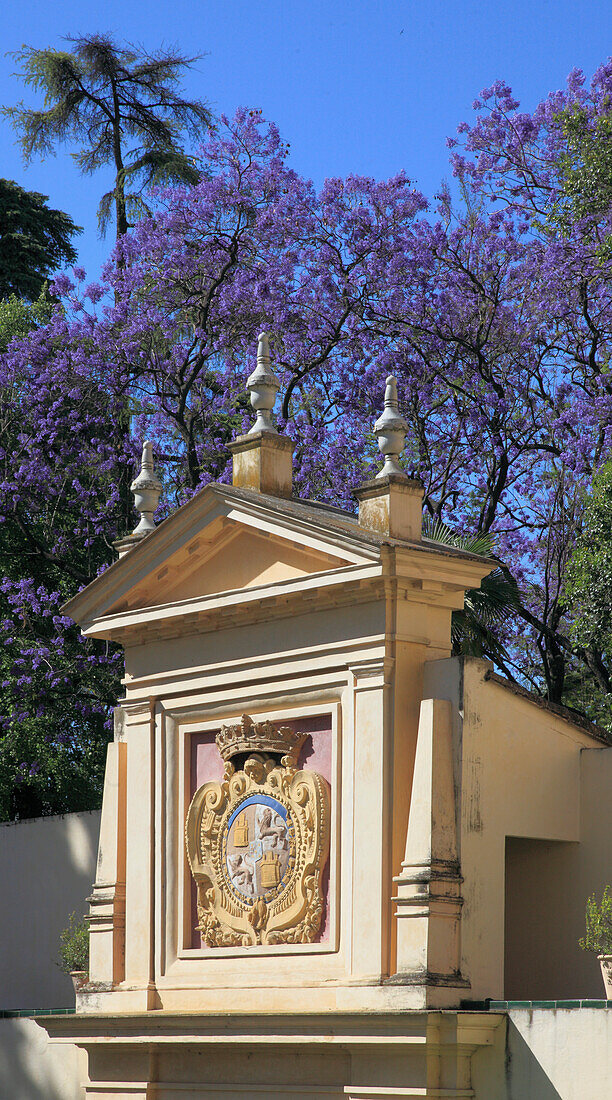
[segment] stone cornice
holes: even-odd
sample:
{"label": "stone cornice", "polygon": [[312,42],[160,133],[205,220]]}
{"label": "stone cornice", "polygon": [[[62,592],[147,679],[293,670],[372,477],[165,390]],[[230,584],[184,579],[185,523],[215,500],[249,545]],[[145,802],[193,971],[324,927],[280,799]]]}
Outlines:
{"label": "stone cornice", "polygon": [[423,554],[420,547],[407,548],[384,547],[378,563],[354,565],[297,578],[139,608],[128,608],[82,623],[83,632],[89,636],[117,641],[127,645],[245,625],[254,622],[271,621],[312,611],[383,599],[401,590],[408,602],[450,608],[462,605],[464,589],[478,583],[483,571],[482,563],[447,561],[434,554]]}
{"label": "stone cornice", "polygon": [[[197,494],[66,604],[62,610],[89,631],[95,621],[116,619],[116,605],[148,574],[161,569],[179,549],[204,536],[207,527],[215,522],[241,524],[250,530],[264,531],[272,537],[300,544],[347,561],[347,568],[379,563],[382,557],[391,555],[395,573],[420,577],[446,574],[460,588],[475,585],[492,568],[489,560],[425,540],[413,543],[386,538],[365,530],[348,514],[307,501],[282,500],[259,493],[212,483]],[[243,590],[248,603],[252,590]],[[161,604],[158,614],[166,618]],[[328,570],[329,577],[340,571]]]}
{"label": "stone cornice", "polygon": [[397,999],[397,1009],[359,1010],[351,1012],[325,1011],[281,1014],[263,1011],[254,1014],[206,1011],[176,1013],[160,1010],[146,1014],[128,1013],[98,1015],[94,1013],[38,1017],[36,1022],[55,1040],[86,1046],[100,1039],[119,1047],[142,1042],[153,1045],[183,1044],[198,1045],[247,1043],[251,1046],[277,1047],[286,1045],[315,1047],[320,1044],[362,1048],[364,1044],[383,1045],[387,1048],[413,1046],[420,1048],[426,1041],[431,1049],[439,1044],[448,1049],[447,1029],[452,1030],[454,1044],[459,1047],[490,1046],[504,1013],[427,1010],[411,1010],[402,1005],[402,991],[387,987],[380,996]]}
{"label": "stone cornice", "polygon": [[383,583],[380,565],[362,567],[356,566],[303,578],[223,593],[174,603],[124,611],[83,625],[83,632],[89,636],[119,641],[126,645],[134,644],[138,641],[164,639],[289,617],[316,610],[364,602],[383,596]]}

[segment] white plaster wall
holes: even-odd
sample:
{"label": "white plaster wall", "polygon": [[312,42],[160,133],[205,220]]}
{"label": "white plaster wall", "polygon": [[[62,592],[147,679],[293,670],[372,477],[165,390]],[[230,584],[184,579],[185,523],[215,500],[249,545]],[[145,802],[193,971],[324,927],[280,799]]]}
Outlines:
{"label": "white plaster wall", "polygon": [[87,1055],[71,1044],[51,1044],[46,1033],[33,1019],[23,1018],[0,1019],[0,1097],[4,1100],[83,1100],[84,1092],[80,1084],[86,1077]]}
{"label": "white plaster wall", "polygon": [[90,893],[95,874],[100,816],[98,811],[63,815],[0,825],[0,1009],[43,1009],[74,1006],[74,994],[71,979],[60,971],[57,964],[60,931],[67,925],[70,912],[87,913],[86,898]]}
{"label": "white plaster wall", "polygon": [[518,1009],[509,1011],[506,1034],[500,1028],[495,1047],[477,1052],[471,1065],[475,1100],[604,1100],[612,1094],[612,1009]]}

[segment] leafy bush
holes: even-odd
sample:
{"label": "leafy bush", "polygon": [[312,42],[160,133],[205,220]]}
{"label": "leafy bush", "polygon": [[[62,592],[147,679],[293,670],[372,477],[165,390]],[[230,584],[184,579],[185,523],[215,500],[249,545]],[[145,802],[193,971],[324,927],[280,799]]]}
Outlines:
{"label": "leafy bush", "polygon": [[71,912],[69,919],[69,924],[60,934],[59,966],[62,971],[68,974],[75,971],[88,971],[89,965],[89,939],[88,924],[85,917],[79,917],[76,912]]}
{"label": "leafy bush", "polygon": [[586,910],[586,936],[578,941],[581,948],[594,951],[598,954],[612,954],[612,888],[606,884],[599,906],[594,894],[587,899]]}

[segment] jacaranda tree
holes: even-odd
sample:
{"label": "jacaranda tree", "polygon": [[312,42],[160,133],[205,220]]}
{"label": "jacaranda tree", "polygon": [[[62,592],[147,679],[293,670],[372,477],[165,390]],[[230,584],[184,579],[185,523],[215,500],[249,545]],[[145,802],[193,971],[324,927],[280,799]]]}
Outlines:
{"label": "jacaranda tree", "polygon": [[[278,131],[249,110],[221,123],[201,149],[202,177],[196,185],[157,192],[155,212],[120,240],[100,283],[87,285],[82,271],[55,280],[61,303],[49,324],[13,343],[0,361],[4,415],[0,517],[22,571],[4,581],[5,627],[15,642],[20,674],[5,676],[2,739],[26,787],[37,764],[18,739],[19,722],[36,712],[52,749],[64,738],[71,753],[101,737],[116,684],[117,656],[66,630],[58,605],[111,559],[111,540],[130,526],[122,486],[143,434],[153,438],[166,486],[165,507],[170,509],[210,480],[230,477],[226,441],[251,423],[243,393],[260,329],[272,331],[275,367],[284,382],[280,426],[296,439],[296,491],[352,507],[350,488],[373,472],[376,449],[370,427],[381,406],[385,377],[391,368],[398,378],[402,404],[410,429],[404,463],[424,481],[426,514],[472,538],[487,537],[515,580],[512,618],[491,617],[477,644],[503,671],[552,699],[591,706],[584,682],[603,698],[611,686],[607,652],[577,635],[564,579],[583,521],[584,500],[595,471],[609,455],[612,408],[609,377],[610,281],[599,247],[609,230],[607,208],[587,216],[573,205],[567,179],[573,140],[566,122],[576,102],[595,118],[608,109],[612,69],[602,68],[588,88],[574,73],[566,88],[524,115],[504,85],[489,89],[475,105],[475,122],[461,127],[453,152],[459,199],[444,190],[430,207],[404,174],[383,182],[361,177],[327,180],[319,192],[291,169]],[[132,432],[113,429],[128,414]]]}

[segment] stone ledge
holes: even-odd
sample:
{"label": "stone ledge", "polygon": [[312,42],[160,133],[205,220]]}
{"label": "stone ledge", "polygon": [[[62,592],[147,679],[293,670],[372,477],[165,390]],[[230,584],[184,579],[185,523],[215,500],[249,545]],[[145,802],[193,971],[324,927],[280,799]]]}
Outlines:
{"label": "stone ledge", "polygon": [[562,1009],[612,1009],[612,1000],[600,999],[536,1000],[496,1000],[488,998],[482,1001],[476,1001],[462,1000],[461,1005],[461,1011],[511,1011],[519,1009],[528,1010],[547,1009],[551,1010]]}

